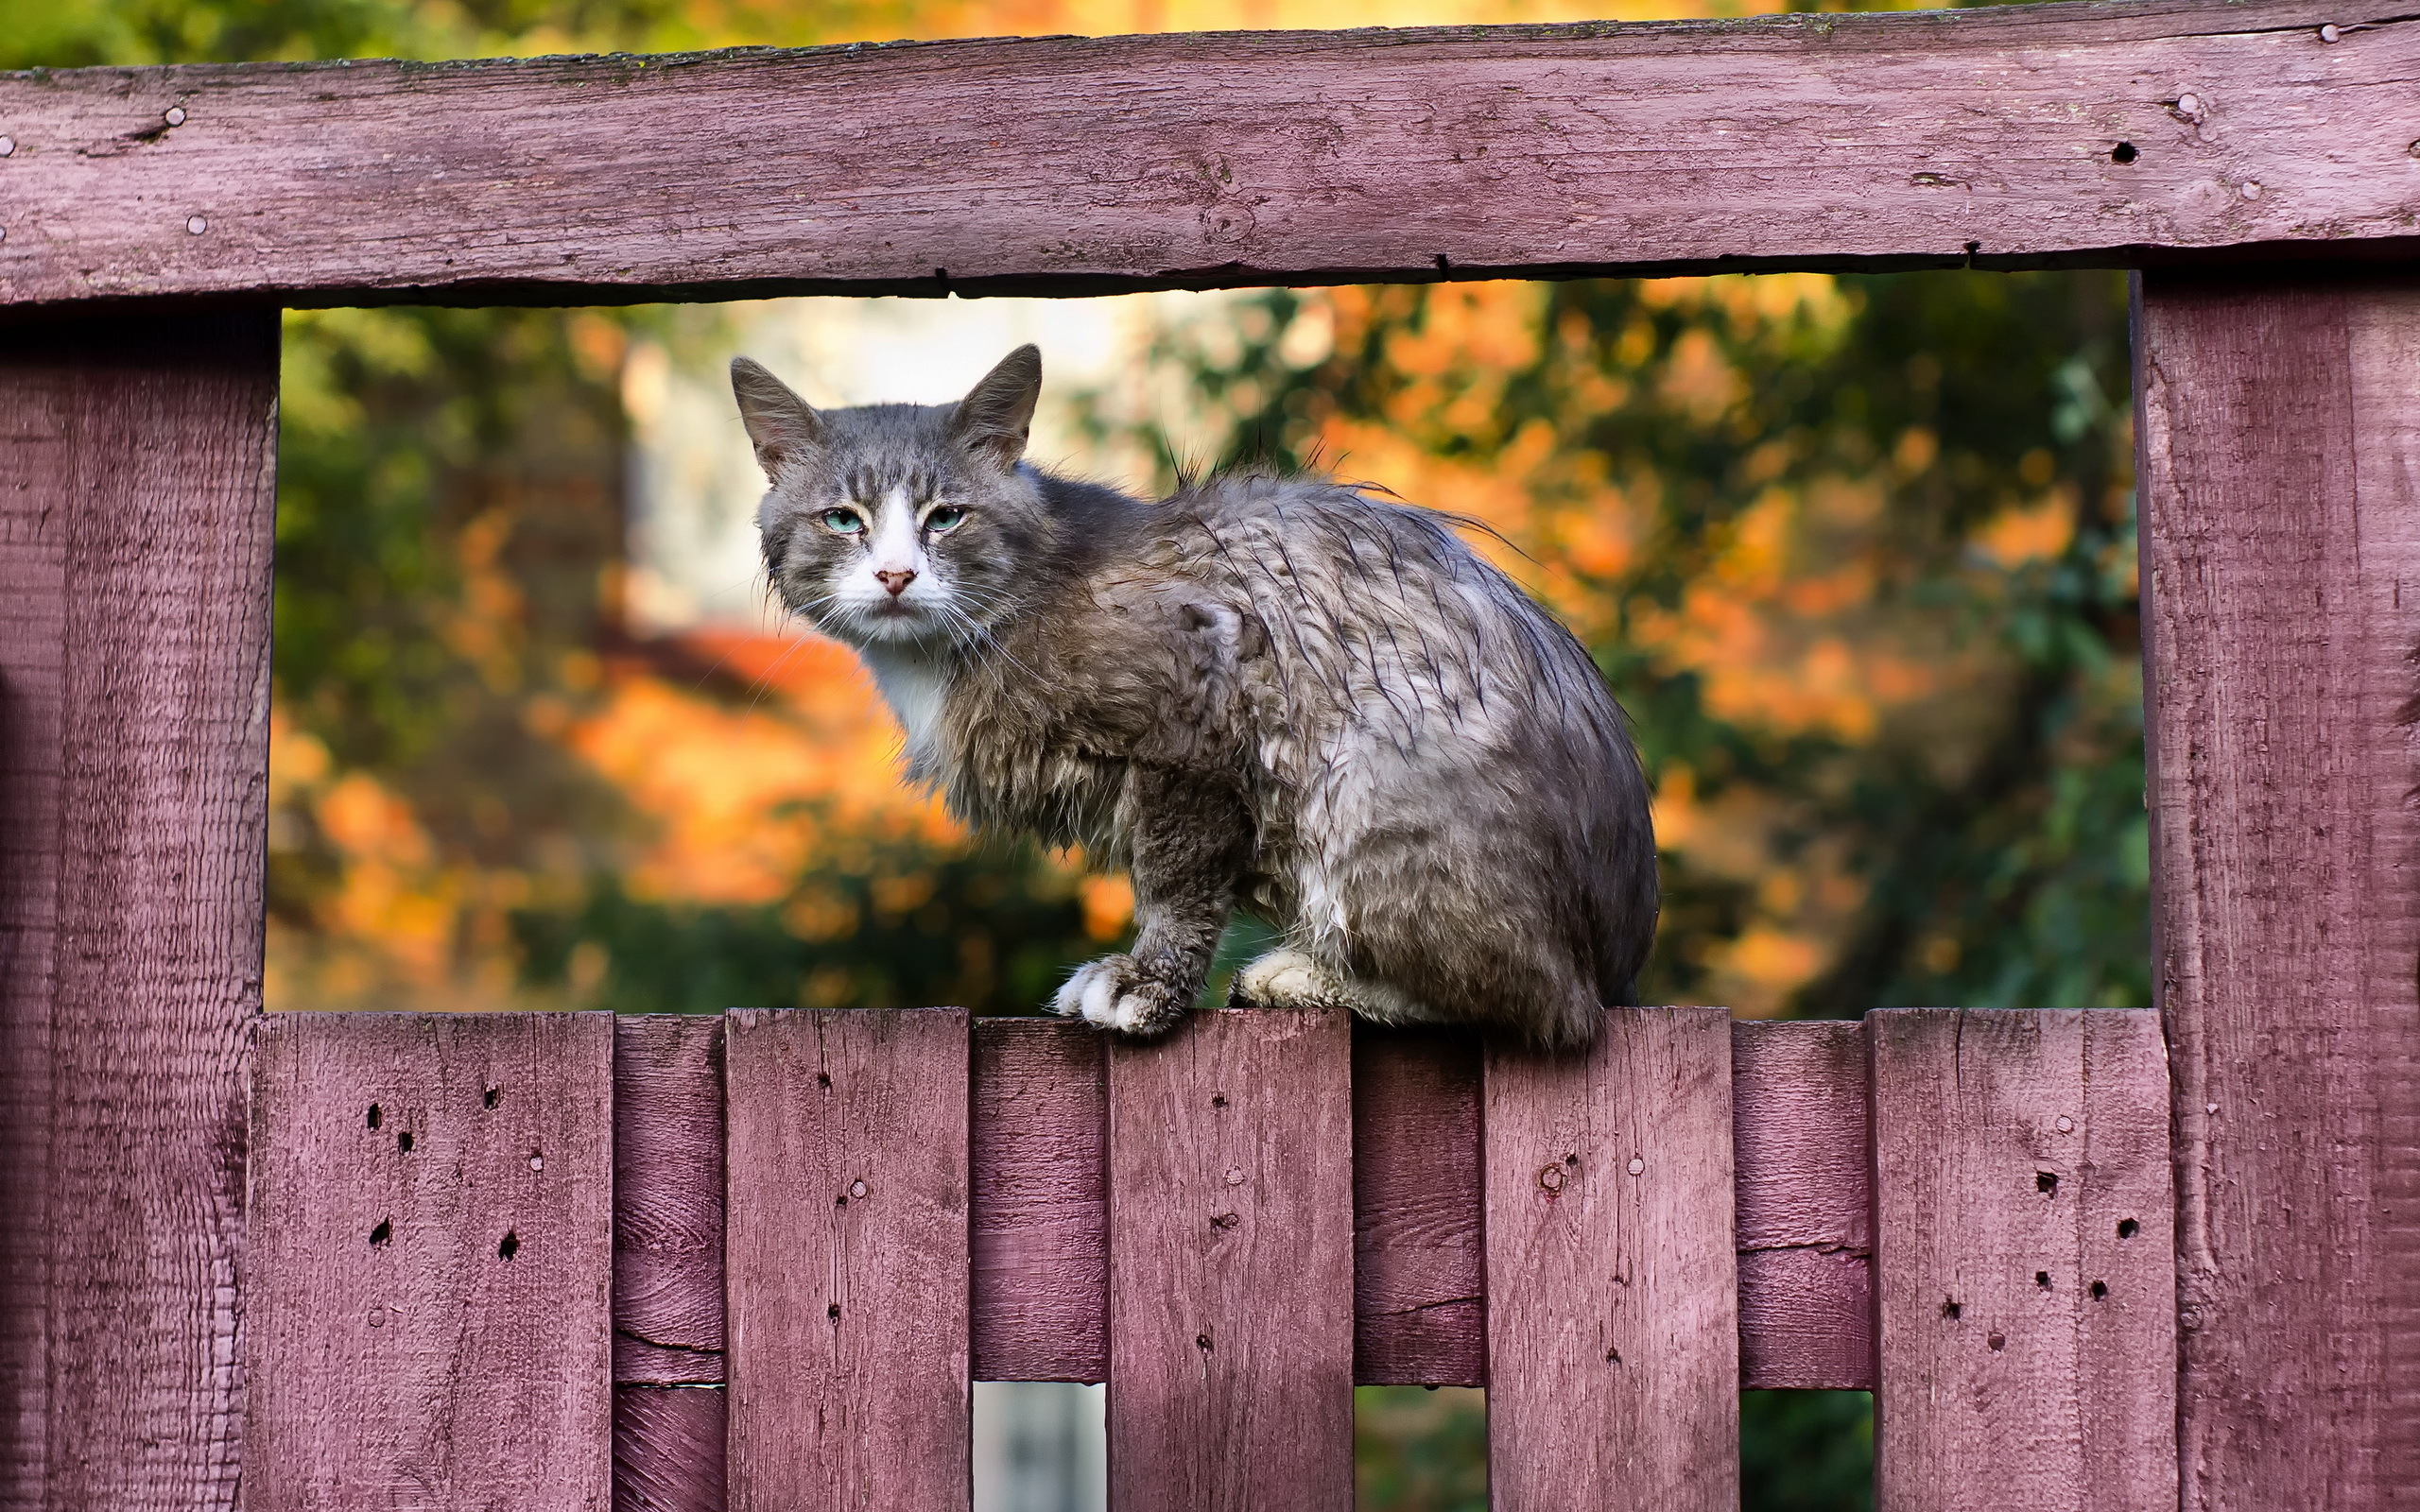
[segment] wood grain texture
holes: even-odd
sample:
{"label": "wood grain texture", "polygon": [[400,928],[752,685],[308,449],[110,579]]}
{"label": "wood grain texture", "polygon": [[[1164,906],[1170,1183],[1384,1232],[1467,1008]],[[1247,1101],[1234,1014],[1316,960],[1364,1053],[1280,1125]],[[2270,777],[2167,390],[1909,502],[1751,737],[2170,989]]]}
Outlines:
{"label": "wood grain texture", "polygon": [[1100,1382],[1108,1369],[1108,1271],[1105,1042],[1089,1024],[1058,1020],[989,1019],[976,1023],[971,1205],[973,1365],[977,1380]]}
{"label": "wood grain texture", "polygon": [[1876,1422],[1877,1504],[1881,1512],[1976,1512],[2011,1507],[2161,1512],[2176,1505],[2174,1280],[2164,1053],[2155,1018],[2147,1011],[2047,1012],[1901,1009],[1868,1015],[1873,1059],[1876,1280],[1881,1372]]}
{"label": "wood grain texture", "polygon": [[249,1409],[243,1476],[247,1512],[361,1507],[602,1512],[611,1504],[611,1330],[614,1029],[606,1014],[276,1015],[260,1026],[249,1209],[254,1244],[247,1303]]}
{"label": "wood grain texture", "polygon": [[726,1018],[729,1504],[739,1512],[830,1507],[876,1512],[938,1512],[969,1505],[969,1167],[970,1018],[959,1009],[822,1012],[735,1011]]}
{"label": "wood grain texture", "polygon": [[1873,1332],[1867,1056],[1861,1024],[1811,1021],[1732,1024],[1734,1158],[1736,1164],[1741,1385],[1752,1388],[1871,1389],[1876,1378]]}
{"label": "wood grain texture", "polygon": [[241,1380],[236,1355],[249,1035],[259,1009],[268,718],[268,604],[277,356],[272,315],[40,322],[0,331],[0,1189],[8,1213],[0,1251],[0,1506],[222,1508],[235,1496]]}
{"label": "wood grain texture", "polygon": [[1353,1133],[1355,1215],[1356,1381],[1364,1383],[1484,1385],[1486,1344],[1485,1263],[1480,1222],[1483,1188],[1480,1142],[1481,1051],[1476,1034],[1447,1030],[1395,1030],[1357,1023],[1353,1048]]}
{"label": "wood grain texture", "polygon": [[664,1385],[714,1384],[724,1380],[722,1023],[719,1018],[680,1015],[621,1017],[615,1023],[614,1369],[616,1383]]}
{"label": "wood grain texture", "polygon": [[65,355],[21,342],[0,346],[0,1210],[10,1216],[0,1228],[0,1508],[20,1512],[43,1507],[48,1246],[46,1224],[52,992],[61,837],[59,831],[67,649],[67,541],[76,507],[77,372]]}
{"label": "wood grain texture", "polygon": [[2140,284],[2135,332],[2157,985],[2173,1062],[2177,1154],[2184,1505],[2189,1509],[2402,1506],[2420,1485],[2420,816],[2408,798],[2420,768],[2410,714],[2420,554],[2420,281],[2224,284],[2147,276]]}
{"label": "wood grain texture", "polygon": [[418,300],[570,303],[781,292],[1074,292],[1348,279],[1797,266],[2119,263],[2257,243],[2409,254],[2420,26],[2388,6],[2333,9],[2313,0],[2156,0],[1894,15],[1778,16],[1719,22],[970,42],[674,57],[59,71],[0,78],[0,112],[18,147],[0,166],[0,302],[16,303],[252,290],[296,304]]}
{"label": "wood grain texture", "polygon": [[725,1512],[726,1391],[709,1386],[616,1385],[614,1397],[614,1512]]}
{"label": "wood grain texture", "polygon": [[1124,1512],[1184,1512],[1283,1506],[1344,1507],[1353,1503],[1353,1191],[1350,1027],[1341,1014],[1278,1010],[1221,1010],[1199,1014],[1163,1043],[1110,1048],[1111,1383],[1107,1401],[1110,1503]]}
{"label": "wood grain texture", "polygon": [[1585,1055],[1549,1058],[1492,1044],[1485,1074],[1490,1482],[1493,1506],[1512,1512],[1616,1505],[1728,1512],[1738,1507],[1738,1294],[1735,1265],[1731,1032],[1725,1009],[1614,1008],[1599,1044]]}

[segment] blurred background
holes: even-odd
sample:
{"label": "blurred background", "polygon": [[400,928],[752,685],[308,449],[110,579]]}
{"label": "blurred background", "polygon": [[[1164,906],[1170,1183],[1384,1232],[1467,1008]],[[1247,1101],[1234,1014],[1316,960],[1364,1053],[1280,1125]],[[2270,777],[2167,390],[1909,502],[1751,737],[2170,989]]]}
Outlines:
{"label": "blurred background", "polygon": [[[1069,965],[1123,938],[1132,895],[1076,856],[974,842],[896,781],[896,731],[848,655],[786,627],[764,594],[749,517],[760,490],[720,372],[733,352],[755,354],[819,403],[952,399],[1016,341],[1040,341],[1050,373],[1035,459],[1138,489],[1165,487],[1179,463],[1311,463],[1489,521],[1512,547],[1498,558],[1580,631],[1635,720],[1654,777],[1667,909],[1645,994],[1756,1016],[1854,1015],[1876,1005],[2104,1006],[2150,1001],[2125,289],[2118,274],[1933,274],[1357,287],[1045,301],[804,301],[601,310],[341,310],[287,317],[279,512],[268,994],[272,1008],[719,1010],[728,1005],[966,1005],[985,1013],[1031,1012]],[[1,0],[0,67],[350,56],[439,57],[950,36],[1734,14],[1753,8],[1653,0]],[[1478,1392],[1366,1388],[1358,1416],[1363,1508],[1483,1508],[1485,1405]],[[1098,1389],[985,1387],[978,1395],[979,1506],[1039,1512],[1099,1505]],[[1870,1506],[1871,1412],[1861,1393],[1748,1394],[1745,1504],[1775,1512]]]}

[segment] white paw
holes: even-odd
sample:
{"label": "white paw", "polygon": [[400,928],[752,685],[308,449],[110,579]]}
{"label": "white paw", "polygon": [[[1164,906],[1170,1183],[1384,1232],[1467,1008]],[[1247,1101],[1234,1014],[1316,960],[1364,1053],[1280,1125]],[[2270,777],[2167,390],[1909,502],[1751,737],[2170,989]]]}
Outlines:
{"label": "white paw", "polygon": [[1234,995],[1241,1000],[1269,1007],[1325,1002],[1336,996],[1334,980],[1311,958],[1303,953],[1282,948],[1255,959],[1242,969],[1236,979]]}
{"label": "white paw", "polygon": [[1126,1027],[1116,1022],[1119,989],[1124,976],[1115,957],[1103,957],[1080,968],[1060,988],[1053,1003],[1054,1011],[1063,1016],[1081,1018],[1102,1027]]}
{"label": "white paw", "polygon": [[1131,957],[1116,954],[1095,960],[1079,969],[1060,988],[1053,1002],[1053,1010],[1062,1016],[1080,1018],[1102,1028],[1132,1034],[1156,1034],[1170,1026],[1171,1018],[1164,1009],[1164,993],[1137,974]]}

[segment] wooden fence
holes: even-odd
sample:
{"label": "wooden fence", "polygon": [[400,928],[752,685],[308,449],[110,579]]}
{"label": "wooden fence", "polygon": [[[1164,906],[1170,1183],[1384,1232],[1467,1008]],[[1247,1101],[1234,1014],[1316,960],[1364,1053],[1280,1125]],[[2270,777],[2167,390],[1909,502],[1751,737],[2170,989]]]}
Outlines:
{"label": "wooden fence", "polygon": [[1889,1010],[1856,1022],[1732,1023],[1720,1008],[1621,1010],[1593,1056],[1558,1061],[1486,1049],[1471,1035],[1355,1029],[1331,1014],[1218,1012],[1159,1046],[1115,1045],[1080,1023],[971,1019],[960,1011],[739,1012],[724,1017],[282,1015],[262,1025],[253,1105],[247,1485],[255,1508],[390,1506],[662,1509],[965,1506],[970,1380],[1109,1381],[1111,1504],[1119,1510],[1350,1506],[1355,1383],[1487,1385],[1494,1501],[1501,1507],[1736,1507],[1740,1387],[1877,1388],[1879,1472],[1889,1506],[2159,1508],[2175,1503],[2174,1301],[2164,1050],[2152,1014]]}
{"label": "wooden fence", "polygon": [[[1691,1505],[1723,1494],[1733,1383],[1879,1383],[1884,1508],[2178,1506],[2187,1512],[2407,1507],[2420,1486],[2420,749],[2412,713],[2420,546],[2420,19],[2336,0],[2115,0],[1936,13],[1314,34],[1013,41],[633,59],[73,70],[0,77],[0,1512],[121,1512],[342,1502],[327,1477],[389,1475],[390,1506],[605,1504],[608,1383],[620,1375],[626,1488],[700,1496],[727,1400],[729,1501],[798,1505],[801,1476],[958,1496],[968,1372],[1109,1376],[1122,1504],[1312,1505],[1340,1484],[1343,1384],[1372,1377],[1490,1381],[1499,1505]],[[1693,270],[2062,266],[2133,267],[2155,969],[2168,1108],[2142,1019],[1877,1014],[1862,1029],[1741,1028],[1684,1012],[1623,1016],[1598,1059],[1564,1069],[1304,1023],[1282,1050],[1225,1019],[1153,1051],[942,1017],[730,1020],[720,1092],[700,1026],[609,1032],[585,1019],[406,1024],[259,1018],[279,305],[613,301],[787,292],[1012,292]]]}

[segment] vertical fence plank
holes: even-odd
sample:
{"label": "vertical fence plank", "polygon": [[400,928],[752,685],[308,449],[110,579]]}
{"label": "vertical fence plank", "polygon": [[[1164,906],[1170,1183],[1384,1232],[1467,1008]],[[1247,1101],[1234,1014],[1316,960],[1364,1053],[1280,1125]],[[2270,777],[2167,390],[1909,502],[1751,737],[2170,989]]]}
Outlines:
{"label": "vertical fence plank", "polygon": [[737,1011],[727,1018],[726,1089],[728,1113],[726,1268],[730,1431],[728,1499],[736,1512],[827,1507],[861,1512],[942,1512],[969,1505],[969,1184],[970,1018],[959,1009],[835,1012]]}
{"label": "vertical fence plank", "polygon": [[1106,1041],[1088,1024],[1062,1020],[988,1019],[976,1023],[971,1202],[973,1370],[976,1380],[1100,1382],[1107,1374]]}
{"label": "vertical fence plank", "polygon": [[2013,1506],[2159,1512],[2175,1505],[2174,1308],[2165,1063],[2156,1020],[2148,1012],[2028,1012],[1909,1009],[1876,1012],[1866,1020],[1873,1058],[1876,1271],[1881,1366],[1876,1441],[1878,1506],[1885,1512],[1975,1512]]}
{"label": "vertical fence plank", "polygon": [[723,1153],[722,1023],[718,1018],[681,1015],[624,1017],[615,1023],[614,1360],[615,1389],[614,1474],[616,1512],[719,1512],[724,1501]]}
{"label": "vertical fence plank", "polygon": [[2184,1503],[2189,1512],[2400,1505],[2420,1482],[2420,811],[2408,799],[2420,767],[2420,733],[2411,722],[2420,545],[2420,279],[2266,274],[2215,280],[2155,272],[2141,276],[2135,328],[2156,981],[2175,1064]]}
{"label": "vertical fence plank", "polygon": [[259,1009],[277,320],[273,311],[20,323],[0,330],[0,1505],[224,1508],[236,1495],[240,1403],[236,1344],[249,1030]]}
{"label": "vertical fence plank", "polygon": [[1742,1385],[1750,1388],[1870,1389],[1876,1379],[1872,1305],[1867,1056],[1861,1025],[1853,1022],[1737,1022],[1732,1026]]}
{"label": "vertical fence plank", "polygon": [[253,1262],[248,1302],[250,1410],[244,1477],[250,1512],[351,1507],[602,1512],[610,1505],[613,1028],[605,1014],[277,1015],[260,1028],[250,1201]]}
{"label": "vertical fence plank", "polygon": [[1353,1239],[1349,1025],[1341,1014],[1286,1010],[1206,1011],[1161,1044],[1113,1046],[1110,1053],[1111,1380],[1108,1405],[1111,1503],[1122,1512],[1183,1512],[1281,1506],[1346,1507],[1352,1503]]}
{"label": "vertical fence plank", "polygon": [[1468,1031],[1392,1029],[1358,1023],[1354,1030],[1352,1091],[1355,1207],[1356,1380],[1363,1383],[1483,1384],[1485,1377],[1485,1278],[1480,1219],[1483,1193],[1480,1132],[1481,1061],[1478,1037]]}
{"label": "vertical fence plank", "polygon": [[1485,1062],[1485,1138],[1491,1484],[1495,1506],[1512,1512],[1626,1505],[1677,1512],[1737,1508],[1738,1370],[1729,1019],[1721,1008],[1615,1008],[1591,1052],[1555,1058],[1492,1044]]}

